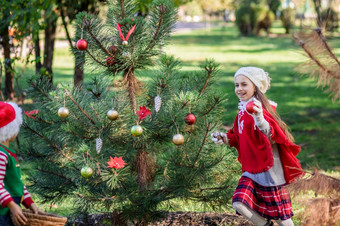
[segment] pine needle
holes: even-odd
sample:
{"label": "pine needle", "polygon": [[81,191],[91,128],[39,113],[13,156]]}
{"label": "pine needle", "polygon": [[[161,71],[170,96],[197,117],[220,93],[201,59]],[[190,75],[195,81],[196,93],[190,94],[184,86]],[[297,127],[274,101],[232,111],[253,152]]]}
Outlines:
{"label": "pine needle", "polygon": [[297,71],[310,77],[316,80],[318,87],[328,87],[327,91],[331,94],[333,101],[340,100],[340,64],[339,60],[336,56],[331,48],[328,44],[326,39],[322,32],[322,28],[317,28],[312,30],[312,32],[307,32],[305,31],[294,35],[295,40],[301,47],[307,55],[307,57],[310,59],[305,62],[299,65],[296,69]]}

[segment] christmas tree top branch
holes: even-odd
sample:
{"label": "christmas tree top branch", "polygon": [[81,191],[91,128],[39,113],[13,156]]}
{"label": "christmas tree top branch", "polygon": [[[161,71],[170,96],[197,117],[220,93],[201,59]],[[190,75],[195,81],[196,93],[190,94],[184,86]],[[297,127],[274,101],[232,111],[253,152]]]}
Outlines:
{"label": "christmas tree top branch", "polygon": [[207,73],[207,75],[205,83],[201,91],[200,96],[202,95],[208,85],[209,80],[211,76],[214,72],[216,72],[218,66],[219,65],[215,63],[214,60],[206,60],[204,67],[204,68]]}
{"label": "christmas tree top branch", "polygon": [[147,51],[153,48],[154,44],[155,41],[158,36],[158,35],[160,31],[161,26],[162,26],[164,14],[166,13],[167,9],[168,8],[163,6],[165,5],[160,5],[159,8],[160,16],[157,28],[152,40],[150,42],[146,50]]}
{"label": "christmas tree top branch", "polygon": [[120,0],[120,4],[121,12],[122,15],[121,15],[123,19],[125,16],[124,4],[124,0]]}

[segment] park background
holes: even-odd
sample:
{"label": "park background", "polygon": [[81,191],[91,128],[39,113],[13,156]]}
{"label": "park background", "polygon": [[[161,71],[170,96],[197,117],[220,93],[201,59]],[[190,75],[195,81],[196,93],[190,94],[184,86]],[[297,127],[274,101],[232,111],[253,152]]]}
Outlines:
{"label": "park background", "polygon": [[[215,85],[215,89],[222,91],[228,95],[228,100],[224,106],[223,123],[226,129],[231,127],[237,111],[237,99],[234,93],[233,75],[238,68],[244,66],[255,66],[263,68],[267,71],[272,79],[271,87],[267,94],[270,99],[278,103],[278,112],[285,122],[289,125],[297,143],[303,148],[298,156],[304,169],[309,170],[316,166],[332,177],[339,177],[340,115],[339,100],[333,100],[326,87],[317,87],[316,81],[295,69],[308,59],[300,47],[293,39],[293,34],[302,30],[307,30],[317,26],[315,9],[313,7],[313,1],[281,1],[279,9],[290,8],[295,9],[295,15],[290,32],[287,34],[278,13],[269,29],[269,33],[261,31],[257,34],[241,35],[235,23],[234,5],[228,0],[212,9],[208,9],[209,1],[196,1],[180,4],[179,19],[169,44],[163,49],[166,53],[172,55],[181,60],[184,71],[194,71],[208,58],[213,58],[221,65],[218,77],[219,82]],[[74,65],[74,59],[60,17],[57,21],[55,47],[53,57],[53,83],[73,83]],[[28,87],[26,80],[35,73],[34,61],[26,65],[24,54],[15,61],[14,74],[17,82],[14,86],[17,96]],[[340,32],[338,26],[334,30],[325,32],[329,45],[333,48],[335,55],[340,56]],[[66,215],[68,208],[72,208],[72,204],[66,200],[61,204],[44,204],[43,207],[59,214]],[[35,164],[23,161],[23,179],[34,173]],[[137,72],[142,81],[150,81],[153,68]],[[207,211],[191,203],[187,203],[182,210],[187,211]],[[336,4],[335,11],[339,12],[339,2],[335,1],[322,1],[326,9],[332,2]],[[105,15],[106,7],[105,2],[100,4],[99,13]],[[91,76],[85,73],[84,78],[85,83],[89,81]],[[73,35],[72,24],[68,24],[69,28]],[[14,44],[19,46],[28,42],[21,42]],[[39,202],[39,198],[32,194],[35,199]],[[29,98],[25,103],[29,106]],[[297,214],[302,210],[296,209]],[[4,61],[3,54],[0,61]],[[4,90],[4,82],[1,89]],[[39,35],[43,37],[42,31]]]}

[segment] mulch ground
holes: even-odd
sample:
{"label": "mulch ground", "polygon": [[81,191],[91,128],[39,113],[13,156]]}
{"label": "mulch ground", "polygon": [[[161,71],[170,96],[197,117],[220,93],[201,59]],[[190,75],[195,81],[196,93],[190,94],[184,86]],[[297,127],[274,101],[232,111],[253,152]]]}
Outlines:
{"label": "mulch ground", "polygon": [[[226,225],[231,226],[238,225],[247,226],[251,226],[255,225],[246,220],[242,217],[238,215],[234,214],[229,214],[209,212],[202,213],[196,212],[169,212],[168,217],[156,222],[148,224],[154,226],[169,226],[192,225],[199,225],[209,226]],[[103,214],[96,214],[90,216],[86,221],[79,219],[68,221],[67,225],[84,226],[101,225],[99,226],[111,225]]]}

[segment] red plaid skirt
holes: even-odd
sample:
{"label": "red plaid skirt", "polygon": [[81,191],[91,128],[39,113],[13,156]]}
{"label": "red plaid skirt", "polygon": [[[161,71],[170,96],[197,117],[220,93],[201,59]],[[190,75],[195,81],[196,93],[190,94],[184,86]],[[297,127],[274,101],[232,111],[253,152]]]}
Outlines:
{"label": "red plaid skirt", "polygon": [[282,186],[273,186],[267,187],[259,185],[259,184],[247,177],[241,177],[238,185],[234,193],[232,202],[240,202],[244,204],[258,213],[264,218],[278,220],[278,219],[285,220],[290,218],[293,216],[292,207],[290,196],[287,190]]}

